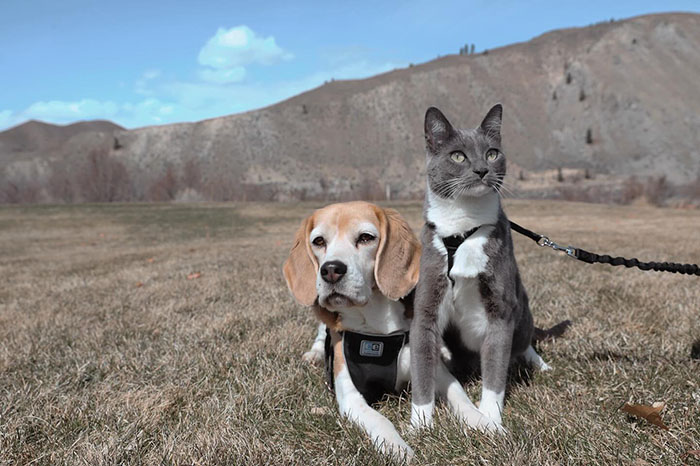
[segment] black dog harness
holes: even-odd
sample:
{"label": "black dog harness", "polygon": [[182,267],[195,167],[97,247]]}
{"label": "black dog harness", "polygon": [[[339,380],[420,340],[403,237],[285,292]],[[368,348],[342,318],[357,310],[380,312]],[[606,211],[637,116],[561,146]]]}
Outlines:
{"label": "black dog harness", "polygon": [[[409,342],[409,332],[403,332],[390,335],[382,335],[364,334],[348,331],[341,332],[344,358],[349,371],[352,382],[368,403],[371,404],[381,400],[384,394],[391,394],[396,393],[396,385],[398,365],[398,357],[402,348]],[[330,331],[327,329],[325,344],[325,366],[329,388],[334,391],[333,365],[334,355],[331,345]]]}
{"label": "black dog harness", "polygon": [[[483,224],[461,234],[457,234],[447,237],[443,237],[441,238],[447,251],[448,265],[447,273],[448,277],[454,286],[454,281],[450,275],[450,272],[454,263],[454,257],[458,248],[462,245],[464,241],[476,232]],[[436,228],[434,223],[430,222],[426,225],[433,230]]]}

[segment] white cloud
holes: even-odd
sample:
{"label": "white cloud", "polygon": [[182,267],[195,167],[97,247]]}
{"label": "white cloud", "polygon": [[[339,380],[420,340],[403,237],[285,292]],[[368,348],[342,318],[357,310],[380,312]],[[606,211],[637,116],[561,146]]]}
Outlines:
{"label": "white cloud", "polygon": [[229,69],[203,69],[199,70],[198,75],[201,80],[211,83],[223,84],[242,81],[246,75],[246,71],[244,67],[240,66]]}
{"label": "white cloud", "polygon": [[35,119],[56,124],[67,124],[82,120],[103,119],[108,119],[129,128],[187,120],[187,111],[178,111],[182,107],[174,102],[165,102],[155,98],[148,98],[134,103],[130,102],[118,103],[110,101],[100,101],[92,99],[85,99],[78,101],[61,101],[35,102],[24,110],[19,112],[13,112],[9,110],[0,111],[0,131],[30,119]]}
{"label": "white cloud", "polygon": [[150,70],[146,70],[141,77],[145,80],[151,80],[161,76],[161,71],[157,69],[148,69]]}
{"label": "white cloud", "polygon": [[375,63],[361,60],[328,70],[314,73],[295,80],[279,81],[264,84],[250,82],[225,84],[216,82],[180,81],[164,83],[156,93],[168,101],[174,102],[179,111],[187,115],[186,119],[192,121],[246,111],[267,106],[319,86],[333,79],[358,79],[389,71],[406,65],[391,62]]}
{"label": "white cloud", "polygon": [[[197,70],[197,78],[190,80],[174,80],[153,69],[145,71],[134,83],[134,92],[138,97],[133,101],[118,102],[107,100],[84,99],[75,101],[39,101],[20,111],[0,110],[0,130],[30,119],[37,119],[53,123],[62,124],[89,119],[109,119],[129,129],[148,125],[200,120],[254,109],[270,105],[323,84],[332,79],[360,79],[407,65],[402,63],[376,62],[357,56],[327,69],[291,80],[277,80],[265,83],[245,81],[246,71],[242,65],[229,68],[202,68]],[[222,41],[232,44],[243,44],[244,36],[239,37],[234,34],[225,37]]]}
{"label": "white cloud", "polygon": [[214,36],[209,39],[199,52],[198,61],[201,65],[217,69],[226,69],[253,64],[271,65],[284,60],[289,60],[293,58],[292,54],[285,51],[277,45],[273,36],[265,38],[259,36],[245,24],[228,29],[219,28]]}
{"label": "white cloud", "polygon": [[157,69],[149,69],[144,72],[135,82],[135,92],[142,95],[151,95],[151,91],[149,90],[149,86],[151,82],[162,76],[162,72]]}
{"label": "white cloud", "polygon": [[0,112],[0,130],[12,126],[17,123],[17,119],[16,119],[11,110],[4,110]]}
{"label": "white cloud", "polygon": [[120,109],[120,114],[121,120],[116,122],[128,127],[141,126],[164,123],[170,121],[167,117],[173,114],[175,107],[173,103],[167,103],[155,98],[149,98],[136,103],[124,103]]}
{"label": "white cloud", "polygon": [[92,99],[83,99],[79,101],[60,101],[56,100],[44,102],[44,101],[35,102],[22,112],[22,115],[27,118],[45,119],[53,121],[70,121],[99,118],[106,119],[110,118],[117,114],[119,105],[111,101],[99,101]]}

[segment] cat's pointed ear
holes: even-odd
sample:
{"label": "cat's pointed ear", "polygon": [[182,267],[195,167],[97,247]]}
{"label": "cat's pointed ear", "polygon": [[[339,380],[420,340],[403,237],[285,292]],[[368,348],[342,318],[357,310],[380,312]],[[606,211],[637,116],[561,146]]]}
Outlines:
{"label": "cat's pointed ear", "polygon": [[454,130],[450,123],[440,110],[434,107],[430,107],[427,111],[425,117],[425,136],[427,148],[432,152],[436,152],[439,147],[450,137]]}
{"label": "cat's pointed ear", "polygon": [[491,108],[482,122],[480,126],[482,130],[492,137],[497,137],[500,141],[500,135],[502,120],[502,106],[500,103],[495,105]]}

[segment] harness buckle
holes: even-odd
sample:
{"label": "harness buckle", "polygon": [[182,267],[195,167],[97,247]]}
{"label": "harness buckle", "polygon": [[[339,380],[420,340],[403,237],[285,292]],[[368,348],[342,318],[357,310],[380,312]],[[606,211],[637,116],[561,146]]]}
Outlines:
{"label": "harness buckle", "polygon": [[571,257],[576,258],[576,249],[572,246],[563,247],[552,241],[546,236],[541,236],[537,243],[541,247],[551,247],[553,250],[558,251],[565,252],[567,256]]}

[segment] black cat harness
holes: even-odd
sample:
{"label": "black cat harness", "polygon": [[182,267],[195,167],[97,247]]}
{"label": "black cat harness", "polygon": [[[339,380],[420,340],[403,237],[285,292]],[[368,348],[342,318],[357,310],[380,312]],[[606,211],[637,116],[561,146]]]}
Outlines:
{"label": "black cat harness", "polygon": [[[466,239],[473,235],[478,229],[486,225],[480,225],[460,234],[456,234],[448,237],[440,237],[446,249],[448,262],[447,275],[454,286],[454,279],[450,276],[450,272],[454,264],[454,257],[458,249]],[[436,227],[434,223],[428,221],[427,226],[435,232]]]}
{"label": "black cat harness", "polygon": [[[386,394],[395,394],[398,368],[398,358],[401,350],[409,341],[409,332],[401,332],[387,335],[364,334],[345,330],[340,333],[342,340],[343,355],[353,384],[369,404],[377,402]],[[334,388],[333,368],[334,354],[331,345],[330,332],[327,328],[325,344],[325,364],[328,386],[333,392]]]}

